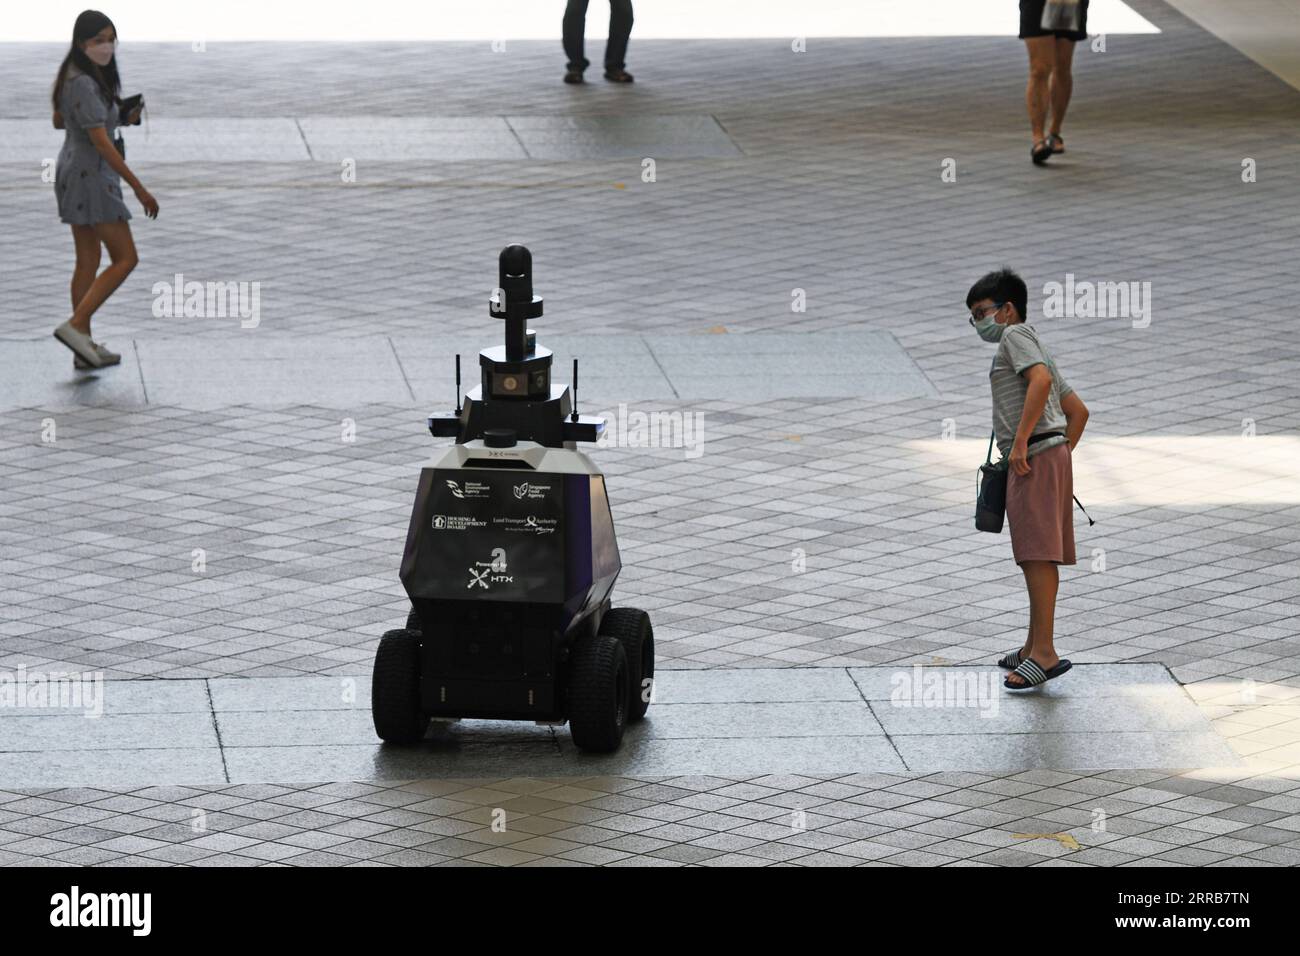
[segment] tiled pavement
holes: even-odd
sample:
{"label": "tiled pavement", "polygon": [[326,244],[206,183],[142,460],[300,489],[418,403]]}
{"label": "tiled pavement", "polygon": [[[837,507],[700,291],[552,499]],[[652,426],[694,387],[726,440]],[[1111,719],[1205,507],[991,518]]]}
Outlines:
{"label": "tiled pavement", "polygon": [[370,712],[368,676],[105,682],[100,694],[84,695],[79,708],[26,707],[0,719],[0,777],[11,787],[297,782],[304,779],[374,781],[420,777],[501,777],[526,766],[531,775],[742,775],[961,770],[1237,768],[1246,765],[1161,664],[1079,664],[1067,685],[1051,685],[1030,695],[1003,692],[1001,671],[993,667],[745,668],[661,671],[656,678],[650,719],[630,725],[617,754],[582,754],[565,730],[529,722],[435,721],[417,747],[378,747]]}
{"label": "tiled pavement", "polygon": [[[432,66],[424,46],[359,46],[346,84],[318,47],[215,46],[201,57],[169,46],[133,51],[126,82],[146,90],[161,120],[212,117],[251,88],[264,117],[713,115],[743,156],[662,161],[651,184],[636,161],[361,162],[353,185],[329,161],[144,163],[140,171],[164,205],[158,223],[135,220],[143,263],[95,326],[110,343],[136,343],[114,375],[140,377],[139,355],[201,356],[304,333],[321,342],[494,337],[483,306],[500,246],[513,238],[533,246],[546,311],[539,333],[708,337],[746,353],[745,332],[891,333],[930,383],[928,397],[819,400],[818,380],[770,380],[763,400],[657,398],[633,407],[702,413],[706,440],[698,459],[680,449],[604,448],[594,454],[609,476],[625,566],[619,599],[652,611],[663,668],[980,664],[1019,641],[1025,598],[1005,541],[969,529],[970,469],[942,465],[924,446],[952,431],[973,467],[987,417],[986,350],[962,321],[961,298],[973,276],[1004,261],[1026,273],[1035,296],[1047,280],[1150,281],[1150,326],[1122,318],[1036,320],[1066,373],[1094,411],[1078,462],[1122,439],[1202,439],[1229,472],[1211,488],[1173,495],[1184,461],[1078,486],[1098,525],[1077,527],[1083,563],[1063,577],[1060,644],[1075,662],[1164,663],[1246,764],[1170,772],[1088,771],[810,778],[530,779],[353,784],[17,794],[0,806],[4,860],[293,860],[470,860],[885,862],[1291,864],[1300,845],[1297,506],[1276,453],[1300,428],[1295,327],[1300,95],[1157,2],[1133,3],[1164,33],[1109,39],[1104,54],[1080,49],[1067,159],[1036,171],[1024,159],[1021,49],[1012,39],[814,41],[805,55],[776,42],[647,42],[634,48],[635,88],[562,88],[550,44],[513,44],[506,62],[469,44],[446,45]],[[396,568],[417,467],[432,451],[421,415],[452,400],[446,367],[430,353],[394,401],[250,402],[234,364],[226,407],[185,407],[185,397],[83,406],[70,370],[48,402],[5,412],[0,442],[0,667],[101,669],[110,678],[200,679],[353,674],[366,667],[376,636],[404,615]],[[0,266],[10,298],[0,316],[0,347],[43,342],[62,311],[69,251],[36,157],[0,167],[13,244]],[[179,272],[192,279],[262,281],[263,321],[152,318],[152,285]],[[53,48],[3,46],[7,120],[40,116]],[[595,353],[584,361],[587,412],[629,400]],[[484,815],[504,803],[514,824],[494,835]],[[551,795],[517,812],[499,792]],[[1070,832],[1082,848],[1013,834]],[[205,809],[208,831],[175,827]],[[1256,160],[1258,182],[1241,182],[1242,159]],[[791,313],[792,290],[806,290],[807,312]],[[956,160],[957,182],[940,181],[943,159]],[[806,831],[791,830],[789,813],[806,809]]]}

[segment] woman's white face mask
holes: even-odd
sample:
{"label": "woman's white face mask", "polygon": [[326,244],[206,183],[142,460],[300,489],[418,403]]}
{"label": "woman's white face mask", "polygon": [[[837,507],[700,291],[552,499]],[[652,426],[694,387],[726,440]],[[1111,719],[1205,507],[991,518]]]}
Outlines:
{"label": "woman's white face mask", "polygon": [[104,67],[113,59],[117,45],[117,40],[101,41],[97,39],[93,39],[86,44],[84,51],[89,59],[98,66]]}

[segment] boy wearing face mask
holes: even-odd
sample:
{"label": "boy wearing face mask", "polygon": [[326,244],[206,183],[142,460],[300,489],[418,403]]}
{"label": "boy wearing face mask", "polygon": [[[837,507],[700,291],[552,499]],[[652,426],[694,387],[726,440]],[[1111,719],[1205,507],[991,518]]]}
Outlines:
{"label": "boy wearing face mask", "polygon": [[999,664],[1011,671],[1004,685],[1010,690],[1023,690],[1065,673],[1072,665],[1058,656],[1053,643],[1054,611],[1059,580],[1058,565],[1075,565],[1071,455],[1080,438],[1088,417],[1087,407],[1063,378],[1034,328],[1023,321],[1027,306],[1027,286],[1017,274],[1006,269],[984,275],[969,291],[966,302],[970,312],[970,322],[982,339],[999,345],[990,369],[994,437],[1002,456],[1009,462],[1006,507],[1014,558],[1024,574],[1030,602],[1030,625],[1024,646],[1000,659]]}

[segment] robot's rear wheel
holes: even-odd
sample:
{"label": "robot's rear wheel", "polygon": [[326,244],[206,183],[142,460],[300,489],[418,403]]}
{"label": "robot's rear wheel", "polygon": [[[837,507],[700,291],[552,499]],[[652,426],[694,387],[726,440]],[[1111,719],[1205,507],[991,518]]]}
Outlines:
{"label": "robot's rear wheel", "polygon": [[428,727],[428,719],[422,714],[420,699],[420,640],[418,635],[403,629],[386,632],[382,637],[376,652],[372,682],[372,717],[376,733],[385,742],[403,744],[419,742]]}
{"label": "robot's rear wheel", "polygon": [[601,621],[600,633],[616,639],[623,645],[628,663],[629,684],[628,719],[634,721],[643,718],[649,706],[654,676],[654,637],[649,615],[643,610],[632,608],[613,608],[606,612]]}
{"label": "robot's rear wheel", "polygon": [[575,745],[581,749],[596,752],[610,752],[616,750],[621,742],[628,712],[629,686],[629,669],[624,645],[617,639],[605,634],[594,634],[580,639],[575,646],[570,661],[568,697],[568,712],[571,734]]}

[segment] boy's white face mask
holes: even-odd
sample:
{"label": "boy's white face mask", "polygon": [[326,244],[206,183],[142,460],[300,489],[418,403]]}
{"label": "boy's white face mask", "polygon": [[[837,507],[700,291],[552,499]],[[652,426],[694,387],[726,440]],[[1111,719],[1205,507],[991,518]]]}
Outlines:
{"label": "boy's white face mask", "polygon": [[996,316],[1001,307],[991,312],[975,322],[975,329],[981,338],[989,342],[999,342],[1005,330],[1005,326],[996,321]]}

